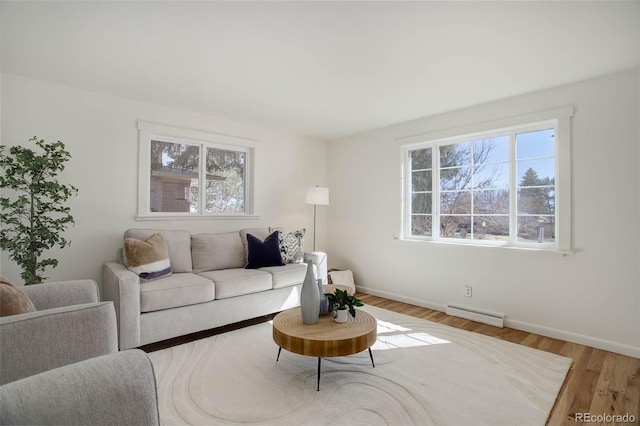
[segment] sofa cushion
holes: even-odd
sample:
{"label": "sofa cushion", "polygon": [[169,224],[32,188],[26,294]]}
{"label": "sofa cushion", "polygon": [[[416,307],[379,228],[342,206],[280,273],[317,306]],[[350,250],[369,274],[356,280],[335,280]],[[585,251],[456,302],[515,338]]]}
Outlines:
{"label": "sofa cushion", "polygon": [[140,240],[145,240],[155,233],[158,232],[162,233],[167,244],[172,271],[176,273],[193,271],[191,255],[191,237],[189,231],[183,230],[164,230],[142,229],[129,229],[124,233],[124,238],[134,238]]}
{"label": "sofa cushion", "polygon": [[304,228],[296,231],[283,234],[282,239],[282,247],[279,249],[283,252],[282,257],[286,263],[291,263],[304,262],[304,235],[306,231]]}
{"label": "sofa cushion", "polygon": [[272,289],[272,276],[268,272],[252,269],[229,269],[225,270],[202,272],[199,276],[212,280],[215,284],[215,299],[221,299],[228,298]]}
{"label": "sofa cushion", "polygon": [[211,234],[197,234],[191,236],[191,251],[193,263],[193,269],[194,273],[223,269],[242,268],[246,263],[244,251],[239,232],[229,232],[231,233]]}
{"label": "sofa cushion", "polygon": [[214,283],[210,280],[203,277],[190,273],[176,273],[169,277],[146,283],[140,287],[140,308],[141,312],[149,312],[172,308],[211,301],[215,298],[215,290]]}
{"label": "sofa cushion", "polygon": [[168,252],[167,245],[161,233],[155,233],[144,241],[133,238],[126,238],[124,241],[124,254],[127,261],[128,268],[140,277],[140,282],[146,282],[170,276],[172,272]]}
{"label": "sofa cushion", "polygon": [[35,312],[36,308],[30,298],[22,291],[18,288],[7,278],[1,275],[0,276],[0,316],[7,316],[31,312]]}
{"label": "sofa cushion", "polygon": [[286,233],[279,229],[279,240],[281,255],[284,263],[299,263],[304,261],[304,238],[306,230],[304,228],[293,232]]}
{"label": "sofa cushion", "polygon": [[247,234],[248,250],[248,262],[245,268],[250,269],[255,269],[263,267],[276,266],[282,266],[283,262],[280,253],[279,240],[279,233],[276,231],[271,234],[263,241],[251,234]]}
{"label": "sofa cushion", "polygon": [[272,275],[273,287],[275,289],[299,284],[303,282],[306,274],[307,265],[304,263],[291,263],[276,267],[267,267],[261,268],[258,270],[267,272]]}
{"label": "sofa cushion", "polygon": [[247,234],[251,234],[257,238],[263,240],[271,233],[269,228],[244,228],[239,231],[240,237],[244,250],[245,266],[248,259],[248,249]]}

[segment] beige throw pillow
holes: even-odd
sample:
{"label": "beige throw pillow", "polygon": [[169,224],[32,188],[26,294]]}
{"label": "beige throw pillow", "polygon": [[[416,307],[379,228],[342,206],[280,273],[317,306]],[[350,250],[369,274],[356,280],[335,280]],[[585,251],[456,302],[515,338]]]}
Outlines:
{"label": "beige throw pillow", "polygon": [[169,276],[172,274],[167,245],[163,236],[161,233],[155,233],[145,241],[132,238],[126,238],[124,242],[124,252],[128,268],[139,276],[141,282],[145,282]]}
{"label": "beige throw pillow", "polygon": [[328,273],[330,277],[332,285],[340,286],[345,287],[351,290],[350,294],[355,294],[356,289],[352,272],[351,270],[346,270],[344,271],[332,271]]}
{"label": "beige throw pillow", "polygon": [[9,280],[0,274],[0,316],[7,316],[37,311],[29,297],[18,288]]}

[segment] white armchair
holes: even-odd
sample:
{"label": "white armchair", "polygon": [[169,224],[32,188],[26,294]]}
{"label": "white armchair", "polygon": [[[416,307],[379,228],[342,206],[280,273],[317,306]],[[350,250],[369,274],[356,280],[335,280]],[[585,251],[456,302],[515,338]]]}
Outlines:
{"label": "white armchair", "polygon": [[0,317],[0,385],[55,368],[101,355],[117,352],[117,330],[115,324],[115,313],[112,302],[100,302],[97,284],[92,280],[75,280],[77,281],[56,282],[19,287],[31,300],[36,308],[36,312]]}
{"label": "white armchair", "polygon": [[118,351],[116,319],[113,302],[100,302],[96,283],[92,279],[34,285],[21,287],[39,311],[9,316],[0,317],[0,424],[81,424],[88,425],[109,424],[154,425],[159,423],[155,377],[151,362],[142,350]]}

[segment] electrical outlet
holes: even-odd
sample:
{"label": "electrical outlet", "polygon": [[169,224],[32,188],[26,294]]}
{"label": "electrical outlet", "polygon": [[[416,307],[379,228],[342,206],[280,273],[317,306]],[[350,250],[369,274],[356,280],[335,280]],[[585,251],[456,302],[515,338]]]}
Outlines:
{"label": "electrical outlet", "polygon": [[470,286],[465,286],[464,291],[465,297],[472,297],[472,287]]}

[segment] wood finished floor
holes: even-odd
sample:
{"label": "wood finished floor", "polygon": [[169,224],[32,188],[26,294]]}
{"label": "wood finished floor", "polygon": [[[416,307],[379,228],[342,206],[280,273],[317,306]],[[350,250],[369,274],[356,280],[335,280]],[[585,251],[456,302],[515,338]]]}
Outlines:
{"label": "wood finished floor", "polygon": [[572,358],[573,362],[547,423],[552,426],[559,425],[580,425],[583,421],[576,421],[576,413],[589,413],[593,415],[632,415],[636,420],[632,423],[616,422],[594,423],[589,424],[621,425],[640,424],[639,416],[640,396],[640,359],[629,357],[606,351],[509,328],[499,328],[447,315],[442,312],[358,292],[357,297],[366,304],[489,336],[518,344]]}

